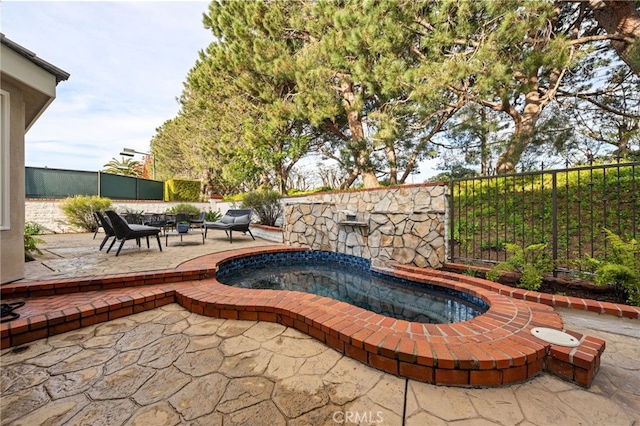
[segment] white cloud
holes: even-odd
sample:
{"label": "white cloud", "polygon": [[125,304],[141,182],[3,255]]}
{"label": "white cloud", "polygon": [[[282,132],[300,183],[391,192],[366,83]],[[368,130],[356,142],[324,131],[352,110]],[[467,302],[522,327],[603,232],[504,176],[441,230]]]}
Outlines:
{"label": "white cloud", "polygon": [[41,58],[70,73],[70,78],[57,86],[57,98],[26,135],[26,166],[90,170],[98,170],[125,147],[146,152],[156,129],[178,112],[176,98],[181,94],[183,81],[198,57],[198,51],[205,48],[214,38],[202,25],[202,15],[207,9],[209,2],[29,2],[5,1],[0,4],[2,31],[8,38],[37,54]]}

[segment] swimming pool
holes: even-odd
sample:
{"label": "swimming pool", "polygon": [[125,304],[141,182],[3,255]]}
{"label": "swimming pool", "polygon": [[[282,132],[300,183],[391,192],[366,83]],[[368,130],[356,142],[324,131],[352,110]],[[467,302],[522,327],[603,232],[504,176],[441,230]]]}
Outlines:
{"label": "swimming pool", "polygon": [[444,324],[467,321],[485,312],[489,306],[484,300],[466,293],[443,287],[417,283],[407,280],[392,277],[370,270],[370,260],[353,256],[333,252],[315,251],[261,254],[234,260],[221,264],[216,275],[217,281],[231,286],[244,288],[299,291],[332,298],[388,317],[422,323]]}

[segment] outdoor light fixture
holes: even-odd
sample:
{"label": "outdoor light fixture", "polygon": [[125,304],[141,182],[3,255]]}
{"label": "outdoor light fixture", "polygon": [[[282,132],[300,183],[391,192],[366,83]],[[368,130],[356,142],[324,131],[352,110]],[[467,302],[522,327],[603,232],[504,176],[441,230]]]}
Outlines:
{"label": "outdoor light fixture", "polygon": [[152,154],[147,152],[143,152],[137,151],[133,149],[127,148],[123,148],[121,152],[120,151],[120,155],[129,157],[133,157],[135,154],[139,154],[149,156],[152,158],[152,179],[155,180],[155,156]]}
{"label": "outdoor light fixture", "polygon": [[133,157],[135,153],[142,154],[148,155],[145,153],[136,151],[132,149],[128,148],[123,148],[122,152],[119,154],[124,156]]}

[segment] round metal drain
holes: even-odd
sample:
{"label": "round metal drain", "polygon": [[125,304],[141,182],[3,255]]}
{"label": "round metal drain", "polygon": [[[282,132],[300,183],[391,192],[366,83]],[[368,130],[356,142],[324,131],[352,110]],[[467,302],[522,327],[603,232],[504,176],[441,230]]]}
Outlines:
{"label": "round metal drain", "polygon": [[565,332],[549,328],[541,327],[536,327],[531,330],[532,335],[546,342],[557,345],[569,347],[577,347],[580,343],[578,339],[571,335]]}

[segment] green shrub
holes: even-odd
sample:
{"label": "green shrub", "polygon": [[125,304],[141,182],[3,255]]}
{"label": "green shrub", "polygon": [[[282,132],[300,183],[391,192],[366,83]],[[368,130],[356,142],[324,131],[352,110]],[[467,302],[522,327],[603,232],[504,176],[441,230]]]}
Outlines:
{"label": "green shrub", "polygon": [[282,212],[281,202],[280,204],[281,196],[279,192],[264,189],[261,190],[245,194],[242,203],[242,208],[251,208],[258,218],[261,224],[268,226],[275,226],[276,221]]}
{"label": "green shrub", "polygon": [[640,306],[640,243],[636,239],[632,239],[626,242],[619,236],[607,229],[603,229],[610,244],[607,256],[605,260],[599,260],[591,258],[587,259],[587,267],[595,271],[595,283],[600,286],[612,285],[616,287],[623,297],[627,297],[627,302],[636,306]]}
{"label": "green shrub", "polygon": [[495,241],[488,242],[490,241],[484,239],[481,243],[481,248],[484,250],[501,250],[504,246],[506,242],[503,238],[499,238]]}
{"label": "green shrub", "polygon": [[486,278],[492,281],[497,281],[504,272],[519,272],[521,276],[518,287],[534,291],[538,290],[542,283],[542,274],[552,271],[553,263],[546,251],[547,244],[535,244],[527,246],[523,250],[520,246],[513,244],[504,244],[508,256],[506,260],[497,264],[486,274]]}
{"label": "green shrub", "polygon": [[199,181],[189,180],[172,179],[165,182],[165,201],[196,201],[200,200],[200,191],[201,185]]}
{"label": "green shrub", "polygon": [[196,206],[191,204],[185,203],[180,203],[167,210],[168,213],[176,214],[179,213],[185,213],[187,214],[196,216],[200,214],[200,209]]}
{"label": "green shrub", "polygon": [[219,211],[208,210],[205,214],[205,221],[210,222],[214,222],[219,220],[222,216],[220,212]]}
{"label": "green shrub", "polygon": [[37,244],[45,244],[46,242],[40,238],[35,236],[42,234],[42,227],[38,224],[34,222],[28,222],[25,224],[24,237],[24,251],[25,261],[30,261],[34,260],[33,253],[42,254],[41,250],[37,246]]}
{"label": "green shrub", "polygon": [[463,275],[469,276],[472,277],[476,277],[477,275],[477,271],[471,268],[467,268],[463,273]]}
{"label": "green shrub", "polygon": [[111,200],[108,198],[104,198],[96,196],[91,196],[77,195],[63,200],[61,204],[61,208],[68,221],[69,225],[78,229],[91,232],[95,231],[97,225],[92,214],[97,211],[103,211],[107,209],[111,206]]}
{"label": "green shrub", "polygon": [[223,197],[223,201],[227,202],[236,203],[240,203],[243,201],[244,197],[247,194],[243,193],[240,193],[242,194],[238,194],[230,196],[225,196]]}
{"label": "green shrub", "polygon": [[324,192],[330,192],[335,191],[337,190],[328,186],[323,186],[314,189],[308,190],[295,189],[295,188],[291,189],[287,191],[287,195],[292,196],[297,195],[301,195],[314,194]]}

